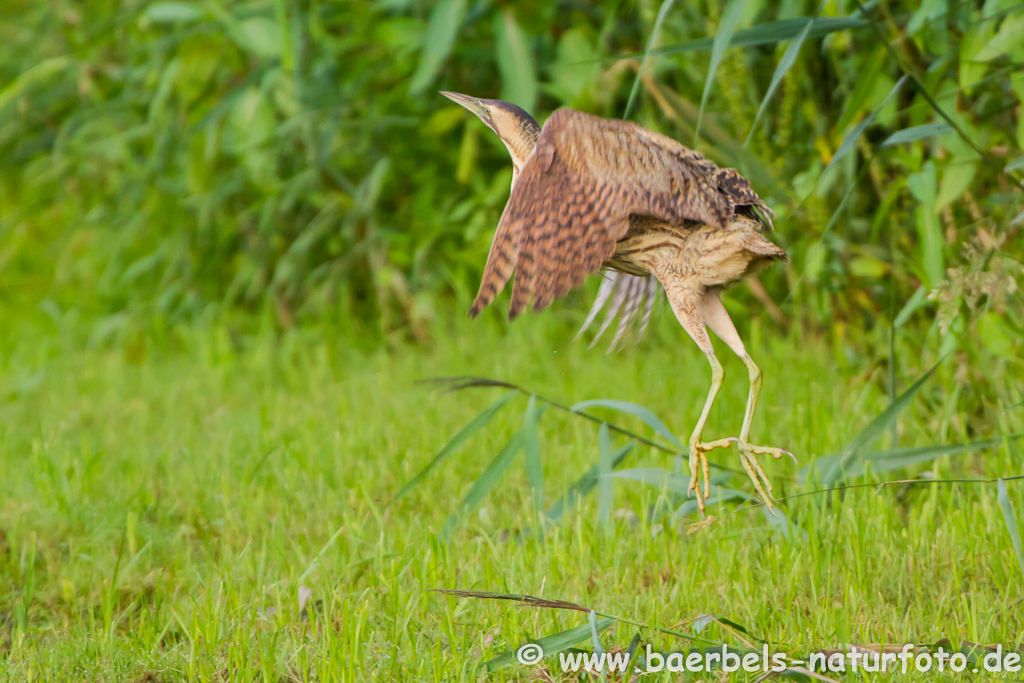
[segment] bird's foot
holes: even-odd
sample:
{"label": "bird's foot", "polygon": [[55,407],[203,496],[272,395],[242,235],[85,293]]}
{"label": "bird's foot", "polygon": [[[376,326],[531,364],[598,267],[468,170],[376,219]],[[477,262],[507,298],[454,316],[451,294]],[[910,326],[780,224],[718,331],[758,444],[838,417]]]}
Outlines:
{"label": "bird's foot", "polygon": [[[696,494],[698,506],[701,517],[705,519],[705,500],[709,495],[710,490],[709,483],[709,465],[705,454],[713,449],[728,447],[736,438],[732,437],[708,442],[692,440],[689,445],[689,460],[690,478],[688,490],[688,494]],[[699,485],[698,476],[699,472],[703,474],[703,491]]]}
{"label": "bird's foot", "polygon": [[770,455],[777,459],[784,455],[788,455],[795,460],[795,456],[789,451],[779,448],[753,445],[743,441],[738,441],[738,447],[740,452],[741,460],[744,469],[753,483],[756,492],[769,511],[774,514],[772,487],[770,480],[756,459],[755,455]]}

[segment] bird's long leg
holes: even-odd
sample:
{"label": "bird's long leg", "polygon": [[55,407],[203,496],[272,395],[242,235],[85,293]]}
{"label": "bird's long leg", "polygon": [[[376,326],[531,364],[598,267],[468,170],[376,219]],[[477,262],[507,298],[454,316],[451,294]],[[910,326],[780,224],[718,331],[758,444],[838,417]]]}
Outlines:
{"label": "bird's long leg", "polygon": [[[724,382],[724,373],[721,365],[716,357],[705,326],[699,311],[699,293],[673,283],[665,287],[668,297],[679,322],[706,355],[712,371],[711,385],[701,413],[689,440],[689,465],[690,473],[689,492],[696,493],[699,511],[704,517],[704,499],[709,496],[709,469],[705,453],[719,447],[728,447],[732,440],[726,439],[709,442],[702,442],[703,430],[718,392]],[[704,485],[703,492],[698,483],[698,472],[703,473]]]}
{"label": "bird's long leg", "polygon": [[756,446],[749,443],[749,434],[761,385],[761,371],[748,354],[746,349],[724,307],[717,291],[705,291],[698,300],[698,311],[710,329],[729,346],[743,361],[748,369],[750,385],[746,407],[738,441],[742,465],[768,508],[772,509],[772,487],[769,479],[754,456],[767,454],[777,458],[792,454],[782,448]]}

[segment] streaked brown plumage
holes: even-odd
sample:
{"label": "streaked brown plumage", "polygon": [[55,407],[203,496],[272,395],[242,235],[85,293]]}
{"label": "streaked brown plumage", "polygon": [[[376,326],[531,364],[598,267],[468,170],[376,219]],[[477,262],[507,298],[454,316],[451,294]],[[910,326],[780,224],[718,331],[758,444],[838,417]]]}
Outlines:
{"label": "streaked brown plumage", "polygon": [[[617,270],[607,269],[605,273],[599,292],[577,336],[583,335],[607,304],[606,314],[590,346],[596,344],[619,313],[619,322],[611,346],[611,351],[617,347],[641,307],[645,309],[639,319],[637,338],[642,337],[652,314],[654,303],[660,295],[661,288],[656,278],[649,274],[638,276]],[[496,133],[510,154],[513,167],[512,188],[515,184],[520,171],[535,146],[542,128],[527,112],[516,105],[498,100],[485,100],[451,92],[442,92],[443,95],[471,111]]]}
{"label": "streaked brown plumage", "polygon": [[[754,457],[759,454],[783,455],[783,449],[750,445],[748,437],[760,384],[760,371],[748,355],[718,296],[724,287],[776,260],[785,260],[785,253],[764,236],[771,227],[771,212],[742,176],[732,169],[722,169],[691,149],[631,122],[605,119],[565,108],[554,112],[534,139],[534,119],[514,105],[444,93],[478,115],[500,136],[514,159],[512,190],[491,246],[480,289],[469,314],[474,317],[502,290],[515,271],[510,319],[531,305],[537,312],[582,283],[586,276],[605,267],[638,278],[654,275],[663,286],[678,320],[706,355],[712,368],[712,385],[690,442],[690,490],[696,492],[701,511],[709,490],[706,451],[737,441],[744,467],[764,501],[771,507],[771,484]],[[714,352],[705,323],[748,364],[750,391],[739,438],[702,442],[703,428],[724,375]],[[700,470],[704,477],[703,493],[697,483]]]}

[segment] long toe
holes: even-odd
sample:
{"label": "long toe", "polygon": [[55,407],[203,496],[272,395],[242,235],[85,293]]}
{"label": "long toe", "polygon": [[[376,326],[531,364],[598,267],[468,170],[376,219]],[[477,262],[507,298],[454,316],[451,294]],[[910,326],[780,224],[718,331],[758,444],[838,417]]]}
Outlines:
{"label": "long toe", "polygon": [[749,444],[740,442],[739,447],[742,465],[750,478],[758,495],[769,510],[773,511],[772,485],[770,480],[754,455],[767,452],[763,447],[753,447]]}
{"label": "long toe", "polygon": [[[719,448],[725,448],[730,446],[732,442],[736,441],[736,437],[732,437],[708,442],[701,442],[697,441],[690,444],[690,456],[689,460],[690,474],[690,480],[688,490],[689,494],[696,493],[698,508],[702,517],[705,518],[705,499],[709,497],[710,491],[709,464],[706,456],[706,452]],[[703,473],[703,491],[700,485],[698,475]]]}
{"label": "long toe", "polygon": [[776,447],[751,445],[753,444],[747,444],[746,447],[752,453],[758,455],[771,455],[774,459],[779,459],[785,455],[790,457],[795,462],[797,462],[794,454],[788,450]]}

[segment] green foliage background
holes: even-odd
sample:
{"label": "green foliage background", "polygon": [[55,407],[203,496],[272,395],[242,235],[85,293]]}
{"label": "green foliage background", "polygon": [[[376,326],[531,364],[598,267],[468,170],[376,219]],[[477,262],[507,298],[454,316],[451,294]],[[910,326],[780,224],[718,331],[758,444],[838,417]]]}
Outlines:
{"label": "green foliage background", "polygon": [[[778,239],[792,255],[792,265],[762,275],[777,325],[852,338],[857,352],[888,346],[848,330],[872,330],[880,319],[914,325],[931,346],[946,328],[970,333],[1008,359],[1019,355],[1022,317],[1019,303],[1021,198],[1024,8],[1014,0],[899,2],[810,2],[805,0],[710,2],[529,2],[382,0],[378,2],[7,0],[0,22],[0,306],[84,322],[94,343],[133,336],[212,314],[246,324],[251,312],[268,311],[284,326],[331,319],[368,347],[394,336],[428,339],[432,320],[450,316],[472,293],[511,179],[504,149],[481,124],[435,93],[439,88],[513,100],[539,116],[565,105],[608,116],[623,116],[645,48],[661,47],[646,58],[634,117],[748,174],[778,212]],[[732,305],[757,311],[766,307],[743,289]],[[709,74],[715,35],[720,42],[720,60]],[[819,18],[800,45],[802,27],[809,16]]]}
{"label": "green foliage background", "polygon": [[[0,672],[18,680],[480,680],[476,665],[529,640],[580,627],[580,616],[441,597],[433,587],[496,589],[576,600],[629,618],[603,634],[605,645],[629,643],[639,624],[699,629],[692,617],[716,614],[795,653],[843,642],[1021,642],[1019,529],[1024,340],[1024,200],[1024,2],[1013,0],[564,0],[255,0],[1,0],[0,17]],[[543,119],[559,105],[638,120],[744,172],[777,212],[775,238],[792,257],[732,292],[726,302],[766,375],[756,434],[800,457],[767,463],[788,522],[744,505],[720,514],[715,526],[683,529],[694,513],[666,453],[643,448],[612,475],[625,438],[537,399],[488,414],[493,388],[445,398],[411,380],[434,375],[479,375],[509,380],[566,403],[608,397],[641,404],[610,415],[666,443],[677,431],[640,424],[646,410],[677,430],[690,427],[705,399],[706,364],[669,314],[655,318],[644,344],[612,357],[568,346],[597,284],[505,330],[504,297],[478,321],[464,319],[512,178],[505,149],[479,121],[436,93],[441,89],[512,100]],[[723,353],[728,375],[708,432],[734,434],[748,394],[741,361]],[[550,506],[584,474],[593,496]],[[724,471],[715,485],[733,502],[750,498]],[[822,490],[865,473],[864,489]],[[710,629],[700,636],[734,643],[738,633]],[[878,474],[920,481],[880,488]],[[529,674],[511,667],[492,676],[499,681]],[[312,589],[308,613],[294,599]]]}

